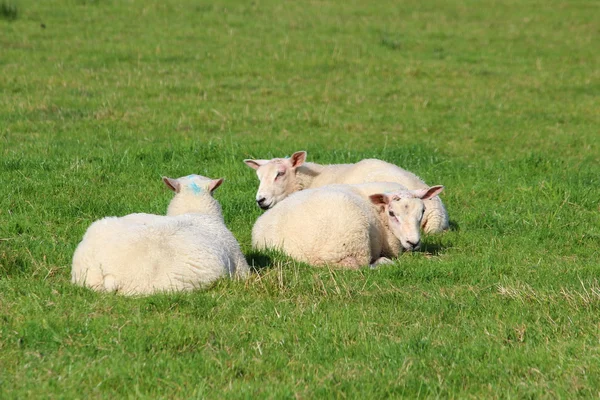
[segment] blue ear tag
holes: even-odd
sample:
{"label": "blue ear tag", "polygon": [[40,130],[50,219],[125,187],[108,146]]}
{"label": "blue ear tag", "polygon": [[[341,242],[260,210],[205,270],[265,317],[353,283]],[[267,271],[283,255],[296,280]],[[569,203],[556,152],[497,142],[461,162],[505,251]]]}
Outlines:
{"label": "blue ear tag", "polygon": [[198,186],[195,182],[192,182],[189,186],[191,190],[192,190],[195,195],[200,194],[202,192],[202,188]]}

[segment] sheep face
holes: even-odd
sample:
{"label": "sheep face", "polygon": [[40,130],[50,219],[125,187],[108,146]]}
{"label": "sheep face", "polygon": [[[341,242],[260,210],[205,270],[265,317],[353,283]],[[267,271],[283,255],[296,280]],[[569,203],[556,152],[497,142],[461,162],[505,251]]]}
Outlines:
{"label": "sheep face", "polygon": [[276,158],[269,160],[243,160],[248,166],[256,170],[258,178],[260,182],[256,197],[257,205],[264,210],[271,208],[289,195],[298,190],[298,186],[296,176],[296,169],[303,164],[306,158],[306,152],[302,151],[294,153],[290,158]]}
{"label": "sheep face", "polygon": [[200,175],[194,175],[194,174],[175,179],[166,177],[163,177],[163,181],[167,187],[176,193],[184,192],[196,195],[203,193],[207,193],[212,194],[223,182],[223,178],[217,179],[214,180]]}
{"label": "sheep face", "polygon": [[388,220],[388,225],[393,234],[400,240],[403,248],[407,251],[417,250],[420,246],[421,242],[420,237],[420,226],[425,210],[423,200],[429,199],[437,195],[443,191],[444,186],[434,186],[427,189],[398,191],[390,194],[379,194],[371,195],[370,199],[373,204],[381,206]]}

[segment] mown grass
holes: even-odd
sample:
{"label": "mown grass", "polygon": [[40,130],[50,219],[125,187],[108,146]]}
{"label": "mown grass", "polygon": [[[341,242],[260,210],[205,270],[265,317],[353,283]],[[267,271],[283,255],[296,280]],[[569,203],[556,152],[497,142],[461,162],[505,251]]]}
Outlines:
{"label": "mown grass", "polygon": [[[600,264],[600,199],[598,3],[590,1],[407,1],[403,2],[151,1],[21,1],[16,19],[0,19],[0,182],[0,397],[272,398],[493,397],[597,397],[600,393]],[[402,255],[395,264],[374,270],[346,271],[300,265],[276,253],[258,254],[250,250],[250,228],[261,211],[253,203],[257,182],[253,172],[241,163],[243,158],[280,156],[306,148],[311,160],[324,163],[354,162],[366,157],[382,158],[416,172],[429,183],[446,185],[443,197],[452,218],[452,231],[424,238],[424,251]],[[71,255],[88,225],[99,217],[137,212],[163,213],[171,195],[160,183],[160,175],[179,176],[193,173],[227,179],[217,193],[227,222],[258,271],[248,282],[221,281],[205,291],[134,298],[97,294],[69,284]]]}

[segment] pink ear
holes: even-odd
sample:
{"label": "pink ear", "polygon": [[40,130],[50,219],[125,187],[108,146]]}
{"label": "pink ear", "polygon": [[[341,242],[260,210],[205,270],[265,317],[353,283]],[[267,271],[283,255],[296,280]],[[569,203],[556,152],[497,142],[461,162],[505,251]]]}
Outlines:
{"label": "pink ear", "polygon": [[389,202],[389,198],[387,195],[383,194],[374,194],[369,196],[370,201],[374,204],[377,205],[387,205]]}
{"label": "pink ear", "polygon": [[209,190],[211,193],[215,190],[222,184],[224,179],[223,178],[219,178],[219,179],[214,180],[213,179],[209,185]]}
{"label": "pink ear", "polygon": [[444,190],[444,186],[440,185],[436,185],[431,187],[427,189],[422,189],[410,191],[415,195],[415,197],[419,198],[423,200],[427,200],[432,198],[438,195]]}
{"label": "pink ear", "polygon": [[270,161],[268,160],[259,160],[245,159],[244,162],[247,165],[252,168],[256,170],[261,166],[268,163]]}
{"label": "pink ear", "polygon": [[179,193],[181,186],[178,180],[166,177],[162,177],[163,181],[168,188],[177,193]]}
{"label": "pink ear", "polygon": [[300,152],[295,152],[290,158],[290,163],[292,168],[296,168],[300,166],[305,162],[307,153],[305,152],[307,151],[298,151]]}

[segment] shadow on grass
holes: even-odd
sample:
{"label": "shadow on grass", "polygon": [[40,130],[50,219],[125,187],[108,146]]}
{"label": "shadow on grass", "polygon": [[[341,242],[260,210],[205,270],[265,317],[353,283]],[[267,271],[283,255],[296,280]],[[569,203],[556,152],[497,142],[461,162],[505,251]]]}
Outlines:
{"label": "shadow on grass", "polygon": [[447,249],[453,246],[446,244],[434,243],[425,241],[422,246],[422,247],[417,251],[422,253],[431,255],[436,256],[444,253],[446,249]]}
{"label": "shadow on grass", "polygon": [[[450,241],[442,239],[443,233],[439,234],[426,235],[419,250],[419,252],[435,256],[442,254],[449,248],[453,247],[453,245]],[[459,231],[460,229],[458,223],[455,221],[449,221],[449,231]]]}
{"label": "shadow on grass", "polygon": [[10,21],[14,21],[18,18],[19,12],[18,8],[15,2],[5,0],[0,2],[0,18]]}
{"label": "shadow on grass", "polygon": [[272,256],[262,253],[253,251],[245,255],[247,263],[248,263],[252,271],[252,272],[256,273],[267,269],[271,267],[272,263]]}
{"label": "shadow on grass", "polygon": [[451,220],[449,222],[449,230],[452,231],[460,231],[460,226],[457,221]]}

